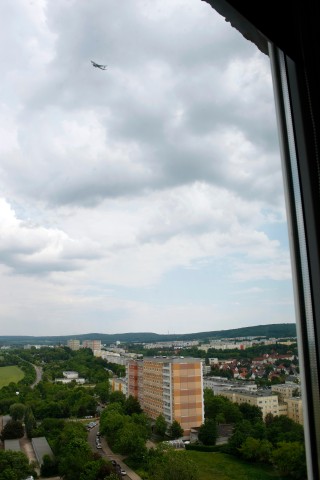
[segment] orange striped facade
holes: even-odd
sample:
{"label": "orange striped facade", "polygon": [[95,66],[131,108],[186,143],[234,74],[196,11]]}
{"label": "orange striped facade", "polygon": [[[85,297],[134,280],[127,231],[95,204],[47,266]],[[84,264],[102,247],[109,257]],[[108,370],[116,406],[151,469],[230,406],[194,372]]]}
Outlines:
{"label": "orange striped facade", "polygon": [[129,362],[127,369],[128,389],[128,395],[132,395],[139,399],[140,404],[147,415],[155,419],[162,413],[169,425],[175,420],[179,422],[184,430],[185,434],[189,433],[191,428],[198,427],[204,422],[203,395],[202,366],[201,360],[192,358],[155,358],[146,358],[143,360]]}

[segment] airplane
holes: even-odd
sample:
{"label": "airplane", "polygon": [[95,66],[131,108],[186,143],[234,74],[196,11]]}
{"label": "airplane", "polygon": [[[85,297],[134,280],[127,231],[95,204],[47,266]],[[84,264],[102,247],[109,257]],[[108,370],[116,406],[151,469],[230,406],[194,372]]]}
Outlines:
{"label": "airplane", "polygon": [[107,69],[107,65],[102,65],[98,64],[95,62],[91,60],[91,62],[93,66],[102,70],[106,70]]}

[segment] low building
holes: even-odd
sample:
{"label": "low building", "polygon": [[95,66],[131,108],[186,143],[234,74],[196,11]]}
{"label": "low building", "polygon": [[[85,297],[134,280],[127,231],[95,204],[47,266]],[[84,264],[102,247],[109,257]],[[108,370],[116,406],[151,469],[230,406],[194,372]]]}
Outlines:
{"label": "low building", "polygon": [[262,412],[263,420],[266,416],[269,412],[270,413],[275,416],[279,415],[278,397],[268,390],[258,390],[255,392],[250,392],[246,390],[241,389],[235,390],[224,390],[220,391],[220,395],[224,396],[233,402],[238,404],[247,403],[254,406],[257,406]]}
{"label": "low building", "polygon": [[9,439],[4,441],[4,448],[7,452],[8,450],[16,452],[21,452],[22,450],[21,448],[19,439]]}
{"label": "low building", "polygon": [[78,372],[74,371],[64,371],[63,374],[63,378],[56,378],[55,381],[56,383],[60,383],[67,384],[73,382],[71,381],[75,381],[78,384],[83,384],[87,381],[83,378],[79,378],[79,376]]}
{"label": "low building", "polygon": [[126,380],[119,378],[110,378],[109,381],[111,387],[111,391],[113,392],[118,391],[122,392],[125,395],[127,395],[127,385]]}
{"label": "low building", "polygon": [[54,456],[50,446],[49,445],[45,437],[36,437],[31,440],[32,444],[38,464],[41,466],[43,462],[43,457],[47,454],[50,458],[54,458]]}

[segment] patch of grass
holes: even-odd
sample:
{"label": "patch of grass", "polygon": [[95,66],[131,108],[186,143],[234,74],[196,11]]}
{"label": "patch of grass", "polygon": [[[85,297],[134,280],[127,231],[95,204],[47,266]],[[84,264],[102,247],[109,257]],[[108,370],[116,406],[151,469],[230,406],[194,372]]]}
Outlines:
{"label": "patch of grass", "polygon": [[0,389],[4,386],[9,385],[11,382],[16,383],[23,379],[24,377],[24,373],[19,367],[15,366],[7,366],[3,367],[0,367]]}
{"label": "patch of grass", "polygon": [[210,453],[193,451],[187,451],[189,457],[197,464],[199,471],[199,480],[270,480],[281,480],[281,478],[275,470],[271,467],[248,463],[229,455],[215,452]]}

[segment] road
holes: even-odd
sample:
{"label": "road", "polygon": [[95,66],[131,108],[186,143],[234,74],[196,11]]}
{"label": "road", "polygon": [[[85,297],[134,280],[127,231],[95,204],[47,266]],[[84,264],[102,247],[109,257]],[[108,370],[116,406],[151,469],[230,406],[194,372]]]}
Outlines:
{"label": "road", "polygon": [[33,364],[32,365],[36,372],[36,379],[34,383],[30,386],[32,389],[41,381],[42,377],[42,367],[39,367]]}
{"label": "road", "polygon": [[88,441],[91,447],[94,452],[100,452],[101,456],[110,461],[115,460],[119,464],[121,468],[127,472],[127,475],[121,477],[125,480],[142,480],[140,476],[138,475],[126,465],[123,461],[123,455],[114,454],[111,450],[106,441],[102,436],[101,441],[102,449],[96,449],[96,435],[99,430],[99,423],[88,432]]}

